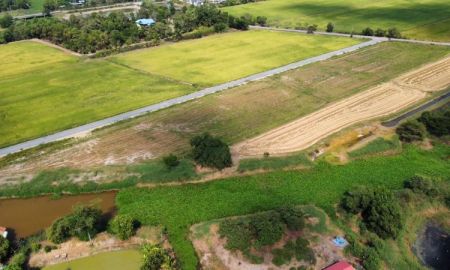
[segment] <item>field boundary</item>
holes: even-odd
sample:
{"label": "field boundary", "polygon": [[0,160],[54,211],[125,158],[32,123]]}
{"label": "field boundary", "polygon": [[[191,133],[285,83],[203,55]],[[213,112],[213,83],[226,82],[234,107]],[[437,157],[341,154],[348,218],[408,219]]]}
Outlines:
{"label": "field boundary", "polygon": [[57,141],[64,139],[76,137],[90,132],[96,129],[111,125],[124,120],[130,119],[186,102],[242,85],[251,82],[256,81],[307,65],[317,62],[327,60],[333,57],[356,51],[362,48],[375,45],[385,40],[380,39],[371,39],[371,40],[348,47],[309,58],[305,59],[286,65],[225,83],[210,87],[182,96],[144,107],[119,114],[100,120],[96,121],[73,128],[51,134],[0,149],[0,157],[10,154],[15,153],[41,145]]}

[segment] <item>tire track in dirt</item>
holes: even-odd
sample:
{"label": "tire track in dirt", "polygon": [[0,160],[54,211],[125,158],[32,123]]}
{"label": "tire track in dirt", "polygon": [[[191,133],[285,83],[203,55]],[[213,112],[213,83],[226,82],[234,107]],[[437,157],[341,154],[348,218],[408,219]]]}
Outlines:
{"label": "tire track in dirt", "polygon": [[426,97],[428,92],[432,92],[442,90],[450,84],[450,56],[439,61],[405,74],[391,81],[332,104],[322,109],[256,137],[233,146],[233,151],[241,157],[249,157],[262,156],[266,151],[272,155],[280,155],[303,150],[334,133],[356,123],[394,113],[406,108],[416,103]]}

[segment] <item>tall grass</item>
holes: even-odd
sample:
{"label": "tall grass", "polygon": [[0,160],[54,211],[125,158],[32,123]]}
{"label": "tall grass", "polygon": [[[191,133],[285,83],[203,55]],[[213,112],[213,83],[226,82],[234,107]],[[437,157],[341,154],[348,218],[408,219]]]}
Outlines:
{"label": "tall grass", "polygon": [[378,138],[370,142],[365,146],[359,149],[352,151],[348,153],[349,157],[354,158],[359,158],[363,157],[377,154],[385,152],[390,151],[400,150],[401,146],[398,136],[394,136],[393,138],[389,140],[382,138]]}

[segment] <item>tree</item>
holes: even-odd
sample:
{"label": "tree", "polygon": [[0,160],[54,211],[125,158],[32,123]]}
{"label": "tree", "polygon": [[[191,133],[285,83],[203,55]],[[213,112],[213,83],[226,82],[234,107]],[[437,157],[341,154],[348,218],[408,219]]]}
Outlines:
{"label": "tree", "polygon": [[329,22],[326,27],[326,32],[333,32],[334,30],[334,24],[330,22]]}
{"label": "tree", "polygon": [[376,29],[374,33],[376,35],[374,36],[380,37],[384,37],[386,35],[386,31],[380,28]]}
{"label": "tree", "polygon": [[267,17],[261,16],[257,16],[256,21],[257,24],[261,26],[265,26],[267,22]]}
{"label": "tree", "polygon": [[417,121],[413,120],[404,123],[397,127],[396,132],[399,136],[400,140],[404,141],[405,142],[422,141],[425,137],[425,128],[423,124]]}
{"label": "tree", "polygon": [[163,161],[167,169],[171,170],[172,169],[178,166],[180,162],[177,156],[170,154],[170,155],[163,157]]}
{"label": "tree", "polygon": [[375,191],[372,199],[370,203],[366,209],[362,212],[362,216],[366,225],[368,229],[374,232],[379,236],[384,239],[390,238],[396,238],[403,225],[401,214],[401,209],[399,204],[392,193],[384,189],[380,189]]}
{"label": "tree", "polygon": [[261,246],[271,245],[275,243],[281,239],[284,229],[279,214],[275,212],[266,212],[268,213],[263,213],[255,215],[250,222],[254,229],[256,235],[256,239],[255,243],[257,247],[263,247]]}
{"label": "tree", "polygon": [[8,13],[7,12],[4,16],[0,17],[0,27],[4,28],[8,28],[9,27],[13,24],[14,20],[12,16]]}
{"label": "tree", "polygon": [[135,234],[135,220],[131,217],[127,215],[116,215],[111,221],[109,225],[109,228],[110,232],[117,236],[119,239],[124,240],[128,239]]}
{"label": "tree", "polygon": [[58,4],[57,0],[45,0],[43,4],[43,13],[46,15],[50,15],[52,11],[54,11],[58,8]]}
{"label": "tree", "polygon": [[389,28],[386,35],[389,38],[401,38],[401,34],[400,33],[397,29],[398,28],[392,27],[394,28]]}
{"label": "tree", "polygon": [[168,252],[161,247],[156,245],[144,244],[141,250],[143,254],[144,260],[142,267],[141,265],[141,270],[170,270],[175,269],[175,263],[173,259],[169,256]]}
{"label": "tree", "polygon": [[411,190],[415,193],[422,193],[428,196],[433,196],[431,197],[437,196],[439,192],[432,181],[428,179],[426,179],[420,176],[414,176],[404,181],[404,187]]}
{"label": "tree", "polygon": [[5,261],[9,253],[10,244],[8,240],[2,236],[0,236],[0,262]]}
{"label": "tree", "polygon": [[282,207],[277,210],[277,211],[280,215],[281,219],[289,230],[293,230],[298,231],[303,229],[305,225],[305,220],[304,222],[305,217],[303,211],[294,207]]}
{"label": "tree", "polygon": [[363,35],[368,36],[372,36],[374,35],[374,31],[369,27],[368,27],[366,28],[362,31],[362,33]]}
{"label": "tree", "polygon": [[14,255],[10,260],[8,264],[5,269],[6,270],[21,270],[25,269],[23,267],[26,261],[27,256],[26,255],[23,251],[20,251]]}
{"label": "tree", "polygon": [[309,25],[307,28],[307,33],[309,34],[313,34],[317,29],[317,25]]}
{"label": "tree", "polygon": [[230,150],[228,145],[219,139],[214,137],[207,133],[202,134],[193,138],[190,143],[192,147],[192,155],[194,160],[201,165],[204,166],[216,168],[221,170],[226,167],[231,167],[232,163]]}
{"label": "tree", "polygon": [[443,136],[448,135],[450,134],[450,110],[447,109],[446,111],[441,111],[425,112],[420,116],[418,120],[425,125],[428,132],[433,135],[439,137]]}

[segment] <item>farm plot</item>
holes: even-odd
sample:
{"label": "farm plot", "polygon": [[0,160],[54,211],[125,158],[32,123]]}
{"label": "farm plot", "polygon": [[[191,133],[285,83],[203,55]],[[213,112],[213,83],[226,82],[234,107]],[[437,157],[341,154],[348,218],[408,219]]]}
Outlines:
{"label": "farm plot", "polygon": [[205,38],[177,43],[153,48],[140,50],[122,54],[110,59],[115,62],[151,73],[161,75],[182,81],[189,82],[204,86],[209,86],[237,79],[307,58],[354,45],[361,42],[361,40],[291,33],[272,31],[243,31],[210,36]]}
{"label": "farm plot", "polygon": [[413,1],[403,0],[384,0],[378,1],[362,0],[347,0],[343,1],[335,0],[268,0],[255,3],[224,8],[228,12],[233,15],[243,15],[247,13],[257,16],[267,16],[269,25],[292,28],[297,27],[305,27],[309,24],[317,24],[321,30],[325,29],[328,22],[334,23],[336,32],[360,32],[366,27],[386,29],[392,27],[398,28],[402,34],[409,38],[428,40],[450,41],[450,2],[446,0],[417,0]]}
{"label": "farm plot", "polygon": [[408,107],[426,96],[426,91],[435,91],[442,90],[450,84],[450,56],[442,60],[418,69],[390,82],[381,85],[328,106],[320,110],[254,138],[237,145],[233,148],[242,156],[254,156],[261,155],[266,152],[277,155],[303,150],[324,138],[338,131],[355,123],[393,113]]}
{"label": "farm plot", "polygon": [[40,170],[69,167],[86,169],[107,164],[127,164],[158,157],[172,153],[182,153],[189,149],[189,139],[195,135],[206,131],[221,137],[231,144],[251,138],[325,107],[329,103],[334,102],[393,79],[424,64],[441,59],[450,52],[449,48],[438,46],[426,46],[413,44],[389,42],[365,48],[353,53],[310,65],[272,77],[177,106],[97,131],[92,137],[83,142],[63,147],[59,150],[48,148],[33,155],[27,154],[28,159],[19,163],[0,168],[0,184],[11,178],[35,173]]}
{"label": "farm plot", "polygon": [[146,74],[102,60],[84,60],[39,43],[31,41],[24,41],[0,46],[0,59],[7,59],[0,70],[0,147],[15,143],[110,116],[129,110],[134,109],[192,92],[197,89],[191,86],[181,84],[159,77]]}

